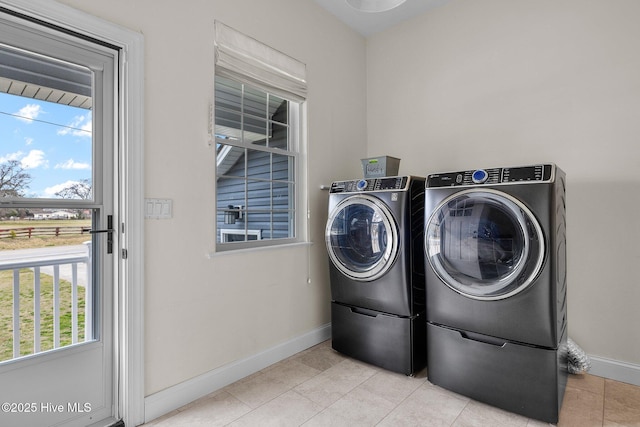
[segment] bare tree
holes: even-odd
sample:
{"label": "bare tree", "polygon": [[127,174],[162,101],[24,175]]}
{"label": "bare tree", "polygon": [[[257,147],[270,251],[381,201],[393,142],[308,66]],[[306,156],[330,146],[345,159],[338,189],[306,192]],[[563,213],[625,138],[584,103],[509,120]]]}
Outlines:
{"label": "bare tree", "polygon": [[58,197],[66,199],[77,199],[86,200],[91,198],[92,194],[92,187],[91,183],[89,179],[84,179],[73,183],[56,193],[54,194]]}
{"label": "bare tree", "polygon": [[10,160],[0,164],[0,197],[24,197],[24,191],[28,188],[32,178],[29,173],[26,172],[18,160]]}

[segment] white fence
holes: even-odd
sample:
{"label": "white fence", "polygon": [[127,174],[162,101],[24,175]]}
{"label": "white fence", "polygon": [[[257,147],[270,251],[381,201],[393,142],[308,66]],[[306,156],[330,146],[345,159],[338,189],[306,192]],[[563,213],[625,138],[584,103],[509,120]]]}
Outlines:
{"label": "white fence", "polygon": [[33,270],[33,354],[41,352],[41,278],[44,273],[53,277],[53,349],[61,347],[60,340],[61,321],[60,310],[60,284],[61,278],[71,283],[71,335],[72,345],[79,342],[79,327],[78,323],[79,305],[78,290],[81,285],[85,289],[84,314],[84,342],[93,339],[93,312],[93,299],[91,282],[91,242],[81,245],[24,250],[6,251],[0,251],[0,270],[13,270],[13,358],[21,357],[20,342],[20,288],[21,284],[20,270],[28,268]]}

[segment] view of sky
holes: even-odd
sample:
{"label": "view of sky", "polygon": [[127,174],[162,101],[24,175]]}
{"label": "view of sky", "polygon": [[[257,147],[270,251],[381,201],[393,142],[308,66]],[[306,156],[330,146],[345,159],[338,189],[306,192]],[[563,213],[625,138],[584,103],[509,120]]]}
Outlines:
{"label": "view of sky", "polygon": [[56,198],[55,193],[75,182],[83,180],[91,180],[92,156],[92,123],[91,110],[67,106],[8,94],[0,93],[0,164],[13,160],[19,161],[24,169],[32,178],[29,188],[25,190],[25,196],[30,197]]}

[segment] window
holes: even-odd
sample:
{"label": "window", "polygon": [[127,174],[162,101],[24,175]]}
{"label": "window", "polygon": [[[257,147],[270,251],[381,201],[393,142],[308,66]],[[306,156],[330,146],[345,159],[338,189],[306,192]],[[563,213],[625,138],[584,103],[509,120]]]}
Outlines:
{"label": "window", "polygon": [[238,234],[238,230],[230,229],[220,229],[221,238],[222,242],[235,242],[249,240],[261,240],[261,230],[246,230],[246,233],[243,229]]}
{"label": "window", "polygon": [[306,85],[303,78],[287,81],[291,75],[304,75],[304,65],[216,21],[216,65],[213,128],[216,156],[216,251],[299,242],[304,221],[300,207],[303,196],[300,174],[305,168],[301,147],[300,126]]}

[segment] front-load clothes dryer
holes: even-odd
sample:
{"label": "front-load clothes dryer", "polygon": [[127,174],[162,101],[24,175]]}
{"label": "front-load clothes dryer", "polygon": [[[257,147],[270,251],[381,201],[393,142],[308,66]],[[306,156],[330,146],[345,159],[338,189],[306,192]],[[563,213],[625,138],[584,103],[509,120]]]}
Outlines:
{"label": "front-load clothes dryer", "polygon": [[550,422],[557,422],[567,378],[566,363],[567,316],[566,293],[566,256],[565,173],[552,163],[532,166],[486,169],[434,174],[427,178],[425,194],[425,257],[429,379],[433,383],[476,399],[520,414]]}
{"label": "front-load clothes dryer", "polygon": [[407,176],[333,182],[329,198],[329,214],[325,235],[330,262],[330,275],[332,306],[332,345],[335,350],[352,357],[390,370],[410,375],[422,369],[426,365],[425,294],[423,237],[424,211],[424,178]]}

